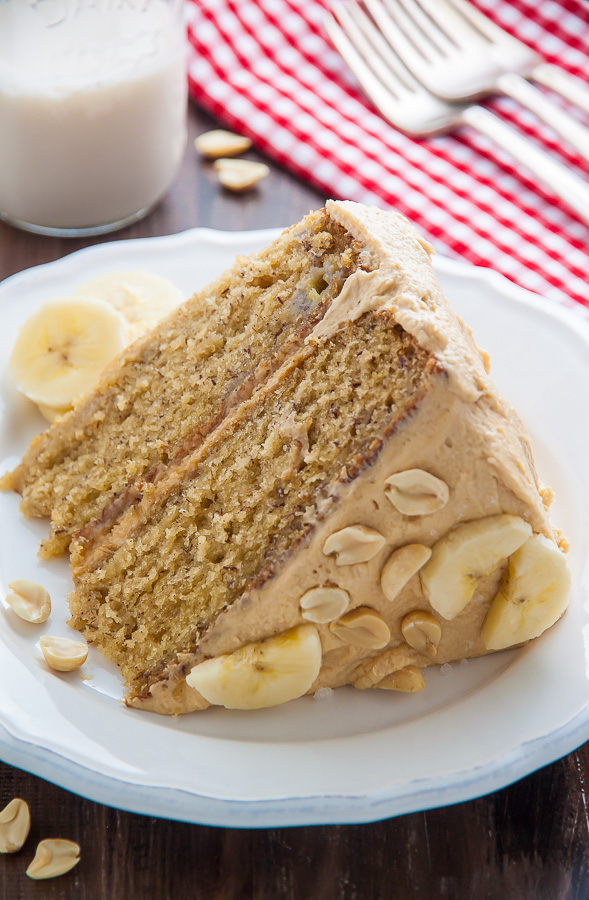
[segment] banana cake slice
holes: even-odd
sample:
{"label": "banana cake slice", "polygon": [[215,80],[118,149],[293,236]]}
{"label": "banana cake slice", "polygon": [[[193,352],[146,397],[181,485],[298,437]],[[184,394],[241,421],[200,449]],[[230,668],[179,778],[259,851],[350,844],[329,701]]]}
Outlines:
{"label": "banana cake slice", "polygon": [[217,705],[243,710],[271,706],[326,688],[344,685],[412,692],[424,687],[423,668],[522,644],[554,625],[567,606],[570,583],[561,537],[553,531],[546,513],[552,494],[539,486],[528,438],[518,416],[490,382],[487,358],[443,296],[431,265],[429,248],[405,218],[347,201],[327,203],[326,209],[310,215],[262,253],[241,262],[115,361],[86,401],[36,440],[9,482],[22,493],[25,514],[53,515],[52,553],[70,544],[74,589],[70,597],[71,624],[121,668],[129,705],[172,715]]}
{"label": "banana cake slice", "polygon": [[72,624],[119,666],[128,684],[128,704],[171,714],[217,705],[244,709],[275,705],[324,687],[344,685],[412,691],[422,688],[424,667],[479,655],[534,639],[559,618],[568,603],[569,579],[565,558],[546,514],[551,492],[540,490],[526,433],[514,410],[499,396],[489,377],[487,360],[439,290],[425,244],[409,224],[399,216],[347,202],[327,203],[331,229],[344,232],[360,264],[333,288],[313,323],[248,396],[232,406],[200,442],[167,466],[155,484],[134,503],[87,524],[72,544]]}

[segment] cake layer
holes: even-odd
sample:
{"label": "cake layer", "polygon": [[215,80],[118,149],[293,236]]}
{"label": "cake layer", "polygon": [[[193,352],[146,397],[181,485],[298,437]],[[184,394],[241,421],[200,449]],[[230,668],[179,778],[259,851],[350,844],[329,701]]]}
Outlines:
{"label": "cake layer", "polygon": [[104,373],[97,388],[89,397],[35,440],[16,471],[3,479],[3,485],[22,492],[22,511],[29,516],[52,516],[52,537],[42,546],[45,556],[64,552],[74,534],[116,499],[115,513],[138,499],[131,484],[156,481],[170,461],[190,453],[227,412],[253,391],[301,342],[359,264],[359,244],[323,211],[309,216],[262,253],[238,261],[231,270],[169,317],[149,336],[135,343]]}

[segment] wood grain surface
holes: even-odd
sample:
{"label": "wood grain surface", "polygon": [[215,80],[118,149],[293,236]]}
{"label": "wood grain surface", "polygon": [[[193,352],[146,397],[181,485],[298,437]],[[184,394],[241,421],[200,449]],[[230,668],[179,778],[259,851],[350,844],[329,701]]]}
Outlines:
{"label": "wood grain surface", "polygon": [[[26,800],[31,810],[33,829],[22,852],[0,858],[0,900],[197,900],[443,900],[589,900],[589,822],[587,806],[589,755],[588,744],[575,753],[490,796],[446,808],[403,816],[375,824],[252,830],[214,828],[168,821],[117,811],[76,796],[26,773],[0,763],[0,809],[16,795]],[[290,224],[326,199],[273,165],[270,177],[255,190],[241,197],[219,190],[211,165],[198,160],[191,144],[195,135],[214,126],[209,118],[192,107],[189,118],[189,144],[180,175],[166,200],[145,220],[114,235],[92,240],[55,239],[25,234],[0,223],[0,278],[57,258],[92,243],[172,233],[198,225],[229,230],[265,228]],[[24,875],[38,841],[47,837],[65,837],[80,843],[82,860],[73,871],[52,881],[32,882]],[[358,759],[358,766],[370,765],[370,759]]]}

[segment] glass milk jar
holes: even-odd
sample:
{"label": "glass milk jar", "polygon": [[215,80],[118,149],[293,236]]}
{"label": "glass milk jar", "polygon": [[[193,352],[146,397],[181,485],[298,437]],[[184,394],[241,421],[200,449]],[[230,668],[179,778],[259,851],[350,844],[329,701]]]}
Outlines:
{"label": "glass milk jar", "polygon": [[36,232],[65,235],[95,234],[119,228],[143,216],[164,196],[178,171],[186,141],[186,82],[182,0],[0,0],[0,216],[13,224]]}

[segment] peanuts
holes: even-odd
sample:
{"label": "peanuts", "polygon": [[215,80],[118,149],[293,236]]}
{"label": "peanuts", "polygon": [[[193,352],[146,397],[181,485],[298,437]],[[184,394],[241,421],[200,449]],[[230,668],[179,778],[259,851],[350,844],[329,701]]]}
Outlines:
{"label": "peanuts", "polygon": [[194,143],[196,150],[204,156],[210,159],[218,159],[222,157],[233,157],[245,152],[252,146],[252,142],[249,138],[221,129],[216,129],[202,134],[195,139]]}
{"label": "peanuts", "polygon": [[325,624],[339,618],[345,611],[349,602],[349,594],[344,590],[336,587],[320,586],[309,590],[300,599],[301,614],[304,619],[317,624]]}
{"label": "peanuts", "polygon": [[239,193],[249,190],[269,174],[270,170],[268,166],[263,163],[234,158],[247,151],[252,146],[252,142],[249,138],[221,129],[217,129],[204,133],[195,139],[195,149],[203,156],[209,159],[215,160],[214,167],[217,172],[219,183],[228,190]]}
{"label": "peanuts", "polygon": [[425,682],[421,671],[417,666],[409,665],[387,676],[374,686],[381,689],[410,693],[421,691],[425,686]]}
{"label": "peanuts", "polygon": [[449,489],[445,482],[428,472],[421,469],[410,469],[392,475],[385,480],[385,496],[399,512],[407,516],[419,516],[433,513],[443,508],[449,500]]}
{"label": "peanuts", "polygon": [[35,857],[26,871],[27,876],[34,880],[42,880],[57,877],[70,871],[80,860],[80,846],[75,842],[63,839],[47,839],[41,841],[38,845]]}
{"label": "peanuts", "polygon": [[19,798],[14,798],[0,813],[0,853],[14,853],[21,849],[27,838],[30,828],[30,815],[27,803]]}
{"label": "peanuts", "polygon": [[16,579],[8,584],[12,593],[6,596],[6,601],[13,611],[23,620],[36,624],[46,621],[51,612],[51,602],[49,594],[43,586],[35,582],[24,579]]}
{"label": "peanuts", "polygon": [[336,554],[336,566],[345,566],[369,561],[381,550],[385,543],[385,537],[377,531],[362,525],[352,525],[331,534],[324,543],[323,552],[326,555]]}
{"label": "peanuts", "polygon": [[430,656],[436,655],[442,632],[441,626],[435,617],[426,611],[417,610],[405,616],[401,623],[401,631],[405,640],[410,647]]}
{"label": "peanuts", "polygon": [[[74,842],[63,839],[47,839],[39,842],[35,856],[26,871],[27,876],[34,880],[53,878],[66,873],[80,861],[80,846]],[[22,620],[37,624],[44,622],[50,616],[51,604],[49,594],[41,584],[24,579],[16,579],[8,585],[13,593],[6,596],[7,603]],[[24,845],[30,832],[31,820],[28,804],[20,798],[13,798],[0,813],[0,853],[17,853]],[[57,671],[70,671],[79,667],[86,660],[88,651],[85,644],[65,638],[58,638],[45,635],[40,640],[41,650],[48,664]]]}
{"label": "peanuts", "polygon": [[[26,871],[27,876],[34,880],[42,880],[59,876],[71,870],[80,860],[80,848],[77,843],[63,839],[45,839],[38,844],[35,856]],[[29,833],[31,822],[28,804],[20,798],[14,798],[0,813],[0,853],[14,853],[18,851],[24,846]]]}
{"label": "peanuts", "polygon": [[242,192],[250,189],[269,174],[270,170],[266,164],[246,160],[221,158],[216,160],[214,166],[218,174],[219,182],[226,188],[234,192]]}
{"label": "peanuts", "polygon": [[381,649],[387,645],[391,637],[389,627],[381,616],[374,610],[369,607],[363,606],[352,610],[330,625],[330,630],[343,641],[359,647],[370,649]]}
{"label": "peanuts", "polygon": [[78,668],[86,661],[88,653],[88,649],[85,643],[67,638],[62,638],[45,635],[40,638],[40,647],[46,662],[53,669],[57,671],[64,672],[72,671]]}
{"label": "peanuts", "polygon": [[415,543],[403,546],[394,551],[386,562],[381,575],[381,587],[387,600],[392,602],[409,581],[431,557],[432,550],[424,545]]}

